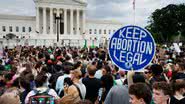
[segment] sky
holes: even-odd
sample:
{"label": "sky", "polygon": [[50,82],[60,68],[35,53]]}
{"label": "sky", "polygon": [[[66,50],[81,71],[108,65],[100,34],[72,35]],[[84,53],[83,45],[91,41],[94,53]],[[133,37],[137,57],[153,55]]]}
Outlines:
{"label": "sky", "polygon": [[[90,19],[106,20],[117,21],[123,24],[123,25],[127,25],[134,24],[143,27],[147,26],[151,13],[155,11],[156,9],[160,9],[170,4],[178,4],[185,3],[185,0],[135,0],[135,12],[133,9],[133,0],[86,0],[88,4],[87,9],[87,18]],[[0,14],[8,14],[19,15],[30,16],[34,16],[36,15],[35,10],[35,5],[33,0],[0,0]]]}

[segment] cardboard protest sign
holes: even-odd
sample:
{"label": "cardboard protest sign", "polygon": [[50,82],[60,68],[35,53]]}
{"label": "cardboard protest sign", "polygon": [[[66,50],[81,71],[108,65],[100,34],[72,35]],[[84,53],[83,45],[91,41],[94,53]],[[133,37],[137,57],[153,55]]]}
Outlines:
{"label": "cardboard protest sign", "polygon": [[124,70],[128,70],[127,71],[134,69],[132,70],[140,70],[146,67],[152,60],[155,54],[156,46],[156,45],[153,38],[150,33],[146,30],[140,27],[136,26],[125,26],[114,33],[110,39],[109,44],[109,55],[112,61],[119,67]]}

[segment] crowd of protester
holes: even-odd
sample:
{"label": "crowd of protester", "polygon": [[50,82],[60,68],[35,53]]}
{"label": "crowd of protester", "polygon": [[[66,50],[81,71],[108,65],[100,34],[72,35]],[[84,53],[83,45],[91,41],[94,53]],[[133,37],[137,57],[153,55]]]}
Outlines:
{"label": "crowd of protester", "polygon": [[3,50],[3,55],[0,61],[0,104],[43,104],[42,102],[35,103],[32,101],[37,93],[42,93],[52,96],[53,102],[45,103],[44,104],[185,104],[185,55],[184,51],[178,54],[171,48],[159,46],[156,50],[156,54],[152,62],[144,69],[139,72],[129,71],[127,72],[114,65],[110,59],[106,48],[86,48],[64,47],[47,47],[19,46],[9,50],[6,46]]}

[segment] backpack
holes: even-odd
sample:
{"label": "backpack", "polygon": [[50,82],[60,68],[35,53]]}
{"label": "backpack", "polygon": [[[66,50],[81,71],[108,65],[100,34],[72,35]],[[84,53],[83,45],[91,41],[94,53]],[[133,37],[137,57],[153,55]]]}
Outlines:
{"label": "backpack", "polygon": [[48,89],[44,92],[40,93],[39,91],[35,90],[33,90],[35,94],[36,95],[30,96],[29,100],[29,104],[55,104],[55,100],[54,96],[48,94],[50,90],[51,89]]}

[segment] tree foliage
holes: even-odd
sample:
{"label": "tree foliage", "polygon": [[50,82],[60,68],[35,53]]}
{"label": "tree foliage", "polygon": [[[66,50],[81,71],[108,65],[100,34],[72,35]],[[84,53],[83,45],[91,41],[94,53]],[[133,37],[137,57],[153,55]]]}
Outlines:
{"label": "tree foliage", "polygon": [[171,4],[161,9],[158,9],[154,11],[150,17],[149,25],[145,28],[148,29],[150,31],[155,39],[156,42],[160,43],[164,43],[171,42],[173,40],[172,38],[181,34],[181,36],[185,37],[185,4],[173,5],[175,4]]}

